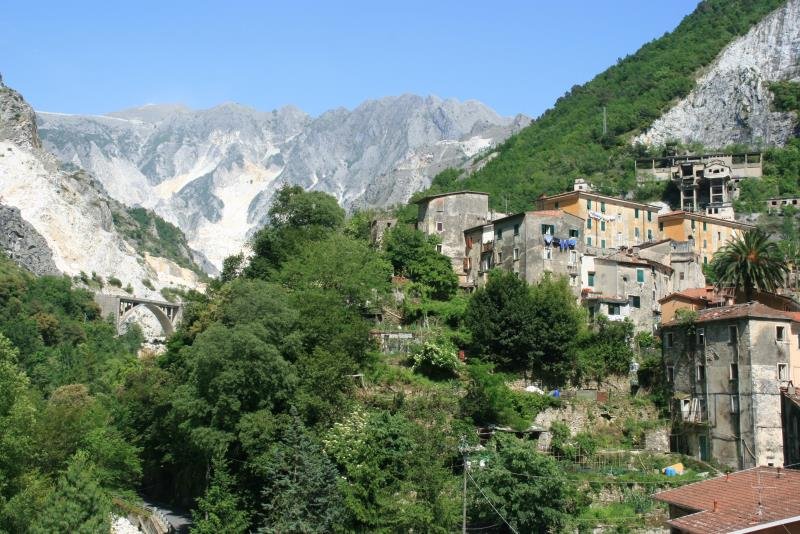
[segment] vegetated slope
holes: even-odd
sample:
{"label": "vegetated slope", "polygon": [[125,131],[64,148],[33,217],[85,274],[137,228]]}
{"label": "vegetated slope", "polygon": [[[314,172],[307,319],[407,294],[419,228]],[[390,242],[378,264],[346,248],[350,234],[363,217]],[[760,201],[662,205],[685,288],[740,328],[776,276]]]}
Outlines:
{"label": "vegetated slope", "polygon": [[109,198],[101,184],[81,169],[67,170],[60,168],[55,157],[41,148],[32,109],[16,91],[0,84],[0,195],[4,205],[18,208],[21,219],[29,223],[35,232],[27,236],[34,239],[37,234],[44,239],[58,271],[71,275],[95,273],[102,278],[117,278],[144,297],[163,287],[175,286],[198,287],[201,270],[192,261],[191,253],[179,231],[159,233],[155,216],[150,213],[148,221],[156,227],[154,231],[130,214],[122,204]]}
{"label": "vegetated slope", "polygon": [[[625,58],[584,85],[574,87],[532,124],[502,144],[494,158],[464,180],[455,180],[451,173],[440,179],[434,179],[433,188],[441,190],[473,189],[491,192],[493,203],[508,202],[508,210],[525,209],[538,194],[559,192],[569,188],[574,177],[587,176],[605,193],[622,193],[634,188],[633,157],[646,149],[630,145],[631,138],[645,129],[679,99],[686,97],[694,87],[697,71],[712,62],[724,47],[736,37],[743,34],[781,4],[784,0],[705,0],[674,31],[645,45],[634,54]],[[603,131],[603,107],[607,112],[607,132]]]}

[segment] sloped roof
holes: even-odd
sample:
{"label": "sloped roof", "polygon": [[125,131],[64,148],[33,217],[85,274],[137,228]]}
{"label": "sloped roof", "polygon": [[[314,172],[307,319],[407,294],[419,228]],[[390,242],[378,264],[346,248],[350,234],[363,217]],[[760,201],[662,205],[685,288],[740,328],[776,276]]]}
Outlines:
{"label": "sloped roof", "polygon": [[[698,316],[694,323],[709,322],[742,318],[756,318],[786,320],[796,320],[792,314],[796,312],[787,312],[775,309],[754,301],[749,303],[703,309],[698,311]],[[661,326],[666,327],[673,326],[679,323],[676,319]]]}
{"label": "sloped roof", "polygon": [[800,471],[762,466],[722,476],[654,494],[654,499],[698,512],[668,521],[670,525],[687,532],[699,534],[728,533],[750,529],[759,530],[758,526],[777,525],[800,520]]}
{"label": "sloped roof", "polygon": [[697,288],[690,288],[677,292],[672,293],[660,299],[658,303],[663,303],[671,300],[680,299],[714,303],[722,301],[727,297],[732,296],[730,291],[725,289],[719,290],[712,286]]}

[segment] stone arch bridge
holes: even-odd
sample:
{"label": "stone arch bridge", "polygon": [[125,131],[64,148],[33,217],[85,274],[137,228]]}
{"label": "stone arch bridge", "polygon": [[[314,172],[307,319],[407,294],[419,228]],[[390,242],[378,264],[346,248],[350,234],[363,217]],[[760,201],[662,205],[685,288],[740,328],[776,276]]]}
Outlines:
{"label": "stone arch bridge", "polygon": [[96,293],[94,299],[99,306],[103,317],[112,317],[118,333],[121,334],[122,325],[138,308],[146,308],[156,317],[165,335],[171,335],[182,319],[183,307],[182,303],[172,303],[126,296],[112,295]]}

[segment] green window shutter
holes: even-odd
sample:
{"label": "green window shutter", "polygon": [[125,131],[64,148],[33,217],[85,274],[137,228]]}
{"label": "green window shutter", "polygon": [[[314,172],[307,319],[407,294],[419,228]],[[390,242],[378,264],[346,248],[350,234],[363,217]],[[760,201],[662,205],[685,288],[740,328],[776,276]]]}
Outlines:
{"label": "green window shutter", "polygon": [[591,199],[587,199],[587,209],[591,210],[592,208],[592,201]]}
{"label": "green window shutter", "polygon": [[703,224],[703,230],[706,231],[707,229],[707,222],[704,221]]}
{"label": "green window shutter", "polygon": [[642,283],[644,282],[644,270],[642,269],[637,269],[637,282]]}
{"label": "green window shutter", "polygon": [[605,202],[603,201],[602,200],[600,204],[601,212],[605,212],[606,210]]}
{"label": "green window shutter", "polygon": [[592,245],[592,239],[589,235],[589,237],[587,237],[587,245],[590,246]]}
{"label": "green window shutter", "polygon": [[603,239],[601,241],[601,249],[605,249],[606,245],[606,241],[607,240]]}
{"label": "green window shutter", "polygon": [[587,228],[590,229],[592,228],[592,219],[590,218],[588,219],[587,220]]}
{"label": "green window shutter", "polygon": [[589,274],[588,272],[588,284],[590,287],[594,287],[595,283],[595,273],[590,272]]}
{"label": "green window shutter", "polygon": [[605,221],[603,219],[601,222],[601,231],[605,231],[606,227]]}
{"label": "green window shutter", "polygon": [[651,222],[652,220],[652,212],[648,211],[647,218],[648,222]]}
{"label": "green window shutter", "polygon": [[635,208],[634,212],[635,212],[634,214],[636,219],[640,218],[639,217],[639,209],[637,208]]}

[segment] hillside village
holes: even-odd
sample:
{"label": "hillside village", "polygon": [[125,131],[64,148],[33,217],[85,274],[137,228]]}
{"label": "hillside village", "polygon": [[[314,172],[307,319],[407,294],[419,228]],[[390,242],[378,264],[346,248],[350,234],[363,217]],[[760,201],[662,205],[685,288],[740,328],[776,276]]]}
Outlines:
{"label": "hillside village", "polygon": [[[641,46],[584,84],[571,87],[537,118],[502,116],[480,102],[410,95],[367,100],[353,109],[334,108],[314,118],[289,105],[268,113],[233,103],[195,110],[181,104],[154,104],[96,116],[37,111],[0,79],[0,533],[199,534],[273,532],[703,533],[800,532],[800,0],[703,0],[674,30]],[[478,26],[523,9],[486,11]],[[450,12],[431,26],[441,35],[452,20]],[[317,52],[336,53],[337,43],[326,39]],[[225,63],[233,66],[241,51],[228,48]],[[343,53],[359,69],[361,57]],[[161,20],[149,15],[145,30]]]}
{"label": "hillside village", "polygon": [[[490,210],[488,193],[469,191],[435,194],[417,199],[418,212],[416,228],[437,239],[436,250],[449,258],[462,290],[469,292],[485,287],[490,272],[498,268],[534,285],[546,277],[563,277],[591,323],[601,315],[612,321],[631,321],[637,333],[651,333],[661,339],[664,377],[669,391],[668,407],[670,422],[668,449],[717,466],[727,472],[765,466],[769,468],[800,467],[800,386],[800,334],[800,304],[787,278],[776,292],[757,291],[747,296],[743,289],[708,283],[705,276],[716,253],[757,226],[738,221],[732,202],[738,198],[739,182],[761,178],[761,153],[684,156],[636,161],[637,182],[672,181],[680,192],[680,206],[674,211],[665,203],[646,203],[600,194],[584,179],[575,180],[573,191],[532,199],[531,210],[510,214]],[[372,240],[380,242],[383,231],[398,223],[396,219],[379,218],[372,221]],[[699,508],[672,506],[672,528],[688,528],[679,518]],[[767,205],[772,209],[792,204],[785,198]],[[672,497],[657,497],[673,505]],[[639,364],[631,362],[633,375]]]}

